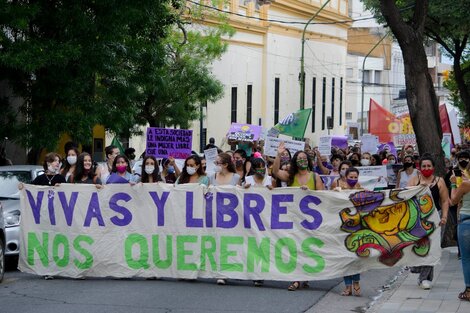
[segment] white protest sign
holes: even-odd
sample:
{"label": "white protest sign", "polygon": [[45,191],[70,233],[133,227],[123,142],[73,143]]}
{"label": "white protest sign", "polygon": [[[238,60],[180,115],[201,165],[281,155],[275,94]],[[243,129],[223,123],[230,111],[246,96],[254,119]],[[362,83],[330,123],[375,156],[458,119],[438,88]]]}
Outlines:
{"label": "white protest sign", "polygon": [[377,152],[377,148],[379,144],[379,140],[378,136],[367,134],[368,135],[363,135],[361,138],[361,153],[368,152],[372,154],[378,153]]}
{"label": "white protest sign", "polygon": [[319,139],[318,150],[322,156],[323,155],[326,156],[330,156],[331,154],[331,147],[332,137],[330,136],[321,136]]}
{"label": "white protest sign", "polygon": [[292,140],[288,140],[280,138],[270,137],[272,136],[267,136],[266,139],[264,147],[264,151],[265,155],[271,156],[274,157],[277,155],[277,149],[279,145],[280,142],[284,142],[286,148],[290,151],[291,155],[293,155],[298,151],[303,151],[305,146],[305,142]]}
{"label": "white protest sign", "polygon": [[388,177],[387,173],[387,169],[386,165],[381,165],[383,166],[362,166],[356,167],[359,171],[360,175],[359,176],[359,181],[361,181],[361,176],[367,177],[365,176],[369,177],[369,180],[376,180],[373,184],[375,189],[376,188],[386,188],[388,185],[387,177]]}
{"label": "white protest sign", "polygon": [[439,217],[428,187],[423,186],[397,191],[390,197],[390,190],[375,192],[362,190],[336,191],[312,191],[295,188],[258,189],[229,186],[207,187],[197,184],[183,184],[176,186],[156,182],[155,184],[113,184],[99,190],[93,185],[77,184],[63,184],[55,187],[27,185],[21,191],[20,199],[22,216],[19,269],[28,273],[69,277],[119,277],[228,278],[249,280],[268,279],[283,281],[314,280],[330,279],[358,273],[376,268],[428,265],[435,265],[440,259],[440,244]]}
{"label": "white protest sign", "polygon": [[215,166],[214,162],[215,162],[218,155],[218,151],[217,148],[213,148],[205,150],[204,149],[204,153],[206,161],[206,173],[208,176],[214,173],[214,168]]}

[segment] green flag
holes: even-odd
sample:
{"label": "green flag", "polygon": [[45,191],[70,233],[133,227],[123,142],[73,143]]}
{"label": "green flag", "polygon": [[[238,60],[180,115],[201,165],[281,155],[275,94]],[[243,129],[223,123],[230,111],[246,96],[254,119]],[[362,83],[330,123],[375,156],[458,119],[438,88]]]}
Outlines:
{"label": "green flag", "polygon": [[111,144],[112,145],[118,148],[120,152],[121,155],[124,155],[124,148],[123,148],[121,143],[120,142],[117,138],[116,136],[115,136],[112,141]]}
{"label": "green flag", "polygon": [[270,133],[276,133],[290,136],[298,138],[303,138],[312,109],[310,107],[309,109],[299,110],[297,112],[289,114],[287,117],[282,120],[271,129]]}

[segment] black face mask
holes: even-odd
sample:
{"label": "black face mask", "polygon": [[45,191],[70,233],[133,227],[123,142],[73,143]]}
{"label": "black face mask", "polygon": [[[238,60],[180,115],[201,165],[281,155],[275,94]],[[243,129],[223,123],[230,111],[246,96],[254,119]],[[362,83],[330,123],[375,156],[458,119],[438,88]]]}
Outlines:
{"label": "black face mask", "polygon": [[414,165],[412,164],[414,163],[408,162],[404,162],[406,163],[403,163],[404,168],[408,168]]}
{"label": "black face mask", "polygon": [[460,162],[459,160],[459,165],[460,167],[465,169],[467,166],[469,162],[466,160],[461,160]]}

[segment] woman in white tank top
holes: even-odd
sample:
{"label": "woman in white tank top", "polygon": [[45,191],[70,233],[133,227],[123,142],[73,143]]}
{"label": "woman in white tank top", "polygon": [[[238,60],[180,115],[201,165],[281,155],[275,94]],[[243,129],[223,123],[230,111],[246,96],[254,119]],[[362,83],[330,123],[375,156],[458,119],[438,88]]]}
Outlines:
{"label": "woman in white tank top", "polygon": [[414,164],[413,157],[408,155],[404,157],[403,164],[403,169],[398,172],[396,184],[397,188],[406,188],[411,177],[413,177],[417,175],[417,171],[418,170],[413,167]]}

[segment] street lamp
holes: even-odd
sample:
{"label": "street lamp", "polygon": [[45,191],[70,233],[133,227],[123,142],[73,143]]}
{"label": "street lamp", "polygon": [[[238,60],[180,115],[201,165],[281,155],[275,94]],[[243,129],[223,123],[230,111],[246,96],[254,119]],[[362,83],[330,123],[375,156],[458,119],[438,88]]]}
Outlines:
{"label": "street lamp", "polygon": [[366,55],[363,60],[362,69],[361,91],[361,124],[360,135],[363,136],[364,132],[364,89],[365,85],[364,81],[365,73],[365,64],[366,60],[372,52],[388,35],[388,33],[386,33],[372,48]]}
{"label": "street lamp", "polygon": [[306,30],[308,26],[318,15],[330,1],[331,0],[327,0],[320,8],[310,19],[306,24],[303,31],[302,35],[301,50],[301,56],[300,63],[301,61],[300,67],[301,65],[299,81],[300,79],[300,108],[304,110],[305,104],[305,81],[304,60],[304,54],[305,36]]}

